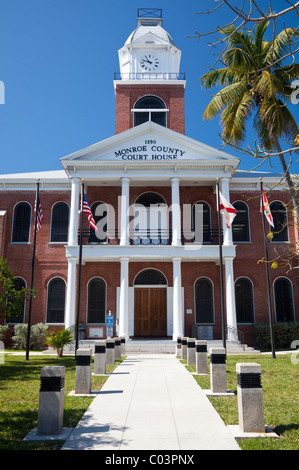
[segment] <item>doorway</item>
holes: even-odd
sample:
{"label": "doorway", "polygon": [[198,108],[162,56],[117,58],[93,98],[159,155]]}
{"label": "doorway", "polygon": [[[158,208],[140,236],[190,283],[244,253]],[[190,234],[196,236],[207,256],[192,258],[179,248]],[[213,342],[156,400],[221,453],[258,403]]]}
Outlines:
{"label": "doorway", "polygon": [[167,337],[167,281],[165,277],[160,271],[153,269],[147,269],[142,271],[136,276],[134,284],[134,336],[145,337]]}
{"label": "doorway", "polygon": [[167,337],[167,288],[149,287],[145,288],[136,288],[134,292],[134,336],[149,337]]}

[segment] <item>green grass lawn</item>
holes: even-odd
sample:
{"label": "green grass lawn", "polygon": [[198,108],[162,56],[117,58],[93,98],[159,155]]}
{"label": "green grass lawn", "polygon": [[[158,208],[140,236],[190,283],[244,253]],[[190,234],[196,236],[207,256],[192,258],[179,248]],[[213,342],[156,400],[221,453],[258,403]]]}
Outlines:
{"label": "green grass lawn", "polygon": [[[29,361],[25,361],[25,355],[19,356],[5,354],[4,364],[0,364],[0,450],[35,450],[60,449],[63,444],[61,441],[52,441],[24,442],[23,438],[37,425],[40,379],[41,368],[47,365],[66,365],[64,412],[64,427],[74,427],[86,410],[93,399],[92,397],[83,397],[67,396],[75,387],[75,373],[76,365],[74,357],[68,356],[59,359],[54,356],[31,355]],[[256,362],[261,364],[265,422],[269,426],[279,435],[279,439],[269,438],[239,440],[240,447],[245,450],[299,450],[299,413],[298,392],[299,364],[292,364],[290,354],[278,356],[273,360],[271,355],[237,356],[227,356],[227,388],[237,393],[236,362]],[[220,398],[210,397],[211,402],[227,425],[238,424],[238,415],[237,396]],[[100,390],[107,378],[106,376],[92,376],[92,391]],[[210,383],[209,376],[193,376],[203,389],[210,389]],[[190,372],[195,372],[195,366],[186,366]],[[108,366],[106,372],[111,372],[114,367]]]}
{"label": "green grass lawn", "polygon": [[[279,439],[273,438],[243,439],[238,441],[241,448],[245,450],[299,450],[299,402],[298,398],[299,370],[299,364],[292,364],[290,353],[286,355],[277,355],[274,360],[271,355],[233,356],[227,356],[226,369],[227,367],[227,388],[235,393],[235,396],[225,397],[209,397],[214,407],[220,415],[226,425],[237,425],[239,421],[238,415],[236,365],[238,363],[252,362],[260,364],[262,371],[261,378],[263,393],[264,410],[265,424],[272,428],[276,434],[280,435]],[[209,375],[205,376],[194,375],[194,378],[203,389],[210,389],[210,379]],[[186,366],[191,373],[196,371],[195,366]],[[181,362],[186,364],[186,360]]]}
{"label": "green grass lawn", "polygon": [[[47,366],[63,365],[66,367],[64,409],[64,427],[75,427],[94,397],[67,396],[75,387],[75,378],[76,364],[74,356],[66,356],[59,359],[54,356],[30,355],[29,361],[25,361],[25,354],[20,356],[5,354],[4,364],[0,364],[0,450],[51,450],[61,449],[63,441],[52,441],[24,442],[23,439],[31,430],[37,426],[39,399],[40,375],[42,367]],[[99,391],[109,376],[96,376],[92,375],[92,391]],[[111,372],[115,367],[107,365],[107,372]],[[117,366],[121,361],[116,361]]]}

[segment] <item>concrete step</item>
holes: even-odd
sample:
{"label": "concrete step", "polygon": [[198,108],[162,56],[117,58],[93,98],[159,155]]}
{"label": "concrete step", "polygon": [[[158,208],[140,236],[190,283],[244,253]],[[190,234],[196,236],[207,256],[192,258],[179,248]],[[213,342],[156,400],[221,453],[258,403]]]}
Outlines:
{"label": "concrete step", "polygon": [[[144,353],[157,354],[161,353],[170,354],[176,354],[176,341],[169,339],[129,339],[126,343],[126,354],[140,354]],[[226,343],[226,348],[227,354],[260,354],[260,351],[257,350],[244,344],[228,341]],[[208,340],[207,342],[208,354],[211,348],[223,347],[222,340]],[[79,340],[79,347],[90,347],[94,351],[95,340]],[[64,347],[64,353],[66,354],[75,352],[75,341]],[[50,349],[44,352],[53,353],[53,349]]]}

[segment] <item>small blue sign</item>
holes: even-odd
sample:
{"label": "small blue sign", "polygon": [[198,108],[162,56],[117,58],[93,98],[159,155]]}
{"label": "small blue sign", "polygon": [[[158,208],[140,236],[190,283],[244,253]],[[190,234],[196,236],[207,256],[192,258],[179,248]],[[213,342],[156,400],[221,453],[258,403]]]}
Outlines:
{"label": "small blue sign", "polygon": [[113,315],[107,315],[106,318],[106,326],[113,326]]}

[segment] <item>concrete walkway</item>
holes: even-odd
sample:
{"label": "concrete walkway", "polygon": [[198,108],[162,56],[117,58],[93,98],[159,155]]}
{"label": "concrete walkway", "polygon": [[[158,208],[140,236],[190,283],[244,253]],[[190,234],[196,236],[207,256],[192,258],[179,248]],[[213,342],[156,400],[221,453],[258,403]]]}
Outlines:
{"label": "concrete walkway", "polygon": [[109,377],[102,390],[98,393],[90,406],[78,424],[64,444],[62,450],[240,450],[238,444],[192,376],[173,354],[144,354],[140,355],[129,355],[116,369]]}

